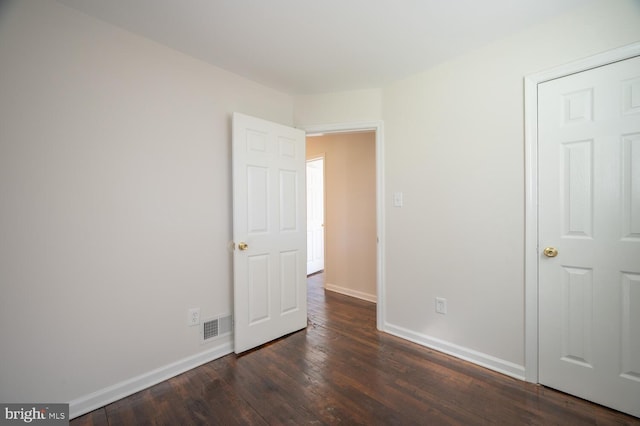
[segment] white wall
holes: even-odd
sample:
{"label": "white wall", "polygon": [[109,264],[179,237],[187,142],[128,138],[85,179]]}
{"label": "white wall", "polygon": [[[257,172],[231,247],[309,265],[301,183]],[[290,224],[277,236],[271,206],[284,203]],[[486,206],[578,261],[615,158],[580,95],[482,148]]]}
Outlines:
{"label": "white wall", "polygon": [[[386,317],[388,330],[417,341],[450,350],[514,375],[523,375],[524,353],[524,173],[523,77],[528,74],[640,40],[640,2],[627,0],[613,1],[600,0],[571,14],[556,18],[384,88],[382,104],[385,128],[387,209],[386,214]],[[434,313],[435,296],[448,298],[447,316]],[[393,208],[391,196],[396,191],[404,191],[404,208]]]}
{"label": "white wall", "polygon": [[226,342],[200,345],[197,327],[186,327],[187,308],[200,306],[203,317],[231,313],[231,258],[226,246],[231,237],[230,116],[234,110],[290,125],[293,119],[293,98],[256,84],[96,20],[49,0],[3,1],[0,12],[0,319],[0,402],[68,402],[201,353]]}
{"label": "white wall", "polygon": [[380,120],[382,112],[382,91],[378,89],[369,89],[312,95],[302,95],[294,97],[294,121],[297,127],[302,127],[312,125],[340,123],[349,123]]}

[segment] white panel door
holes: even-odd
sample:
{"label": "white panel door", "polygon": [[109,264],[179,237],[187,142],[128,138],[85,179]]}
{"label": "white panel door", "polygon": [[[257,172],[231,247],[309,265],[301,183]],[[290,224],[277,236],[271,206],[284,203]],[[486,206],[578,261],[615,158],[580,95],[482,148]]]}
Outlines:
{"label": "white panel door", "polygon": [[320,271],[324,269],[324,159],[320,158],[307,161],[306,171],[307,185],[307,275]]}
{"label": "white panel door", "polygon": [[[640,417],[640,56],[628,60],[543,83],[538,86],[539,168],[539,376],[540,383]],[[544,253],[545,248],[557,249],[557,257],[552,251]]]}
{"label": "white panel door", "polygon": [[305,135],[303,131],[234,112],[233,119],[233,234],[236,247],[234,254],[234,352],[240,353],[287,334],[305,328],[307,324],[306,294],[306,274]]}

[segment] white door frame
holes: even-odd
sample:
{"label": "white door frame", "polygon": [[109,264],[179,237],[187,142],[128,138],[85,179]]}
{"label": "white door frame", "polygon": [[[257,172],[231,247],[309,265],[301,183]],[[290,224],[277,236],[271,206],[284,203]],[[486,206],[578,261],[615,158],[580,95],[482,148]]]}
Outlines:
{"label": "white door frame", "polygon": [[537,110],[538,106],[537,85],[544,82],[627,59],[640,55],[640,42],[598,54],[545,71],[526,76],[524,83],[525,109],[525,240],[525,380],[529,382],[538,383],[538,262],[539,258],[538,245],[538,140],[537,126],[538,120]]}
{"label": "white door frame", "polygon": [[384,331],[384,325],[386,324],[385,303],[384,258],[384,244],[385,240],[384,225],[384,146],[383,125],[382,121],[368,121],[364,122],[357,122],[334,124],[326,124],[302,126],[301,128],[308,133],[334,133],[358,131],[375,131],[376,157],[376,209],[377,247],[377,267],[376,275],[377,281],[376,285],[377,293],[377,310],[376,314],[377,318],[376,325],[378,330]]}

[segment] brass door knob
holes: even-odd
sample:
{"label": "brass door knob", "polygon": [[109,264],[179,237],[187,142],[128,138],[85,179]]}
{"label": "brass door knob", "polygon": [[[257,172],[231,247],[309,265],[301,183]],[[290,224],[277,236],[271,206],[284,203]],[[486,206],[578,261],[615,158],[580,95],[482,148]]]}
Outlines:
{"label": "brass door knob", "polygon": [[552,247],[546,247],[543,252],[544,255],[548,257],[555,257],[558,255],[558,251],[556,248]]}
{"label": "brass door knob", "polygon": [[244,242],[240,242],[238,245],[239,250],[244,251],[248,249],[248,244]]}

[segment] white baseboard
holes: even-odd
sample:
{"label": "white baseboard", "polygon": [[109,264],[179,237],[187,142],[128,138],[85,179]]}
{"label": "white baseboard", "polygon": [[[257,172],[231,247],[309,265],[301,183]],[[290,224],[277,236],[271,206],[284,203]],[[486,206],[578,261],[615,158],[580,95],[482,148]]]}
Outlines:
{"label": "white baseboard", "polygon": [[520,380],[525,380],[525,367],[490,355],[450,343],[446,341],[412,331],[404,328],[386,323],[383,331],[396,336],[447,354],[473,363],[478,365]]}
{"label": "white baseboard", "polygon": [[151,371],[105,388],[99,390],[74,400],[70,401],[69,414],[70,419],[77,417],[104,406],[166,380],[206,363],[214,360],[233,352],[233,345],[230,340],[218,346]]}
{"label": "white baseboard", "polygon": [[327,290],[335,292],[349,296],[361,299],[370,302],[377,303],[377,296],[359,291],[343,287],[328,283],[325,283],[324,287]]}
{"label": "white baseboard", "polygon": [[[154,385],[233,352],[233,346],[232,341],[222,343],[218,346],[151,371],[70,401],[70,419],[77,417],[121,399]],[[383,331],[396,336],[498,372],[521,380],[525,379],[525,367],[477,351],[459,346],[436,338],[414,332],[407,329],[386,323]],[[372,302],[376,302],[376,297],[368,294],[327,284],[326,289]]]}

